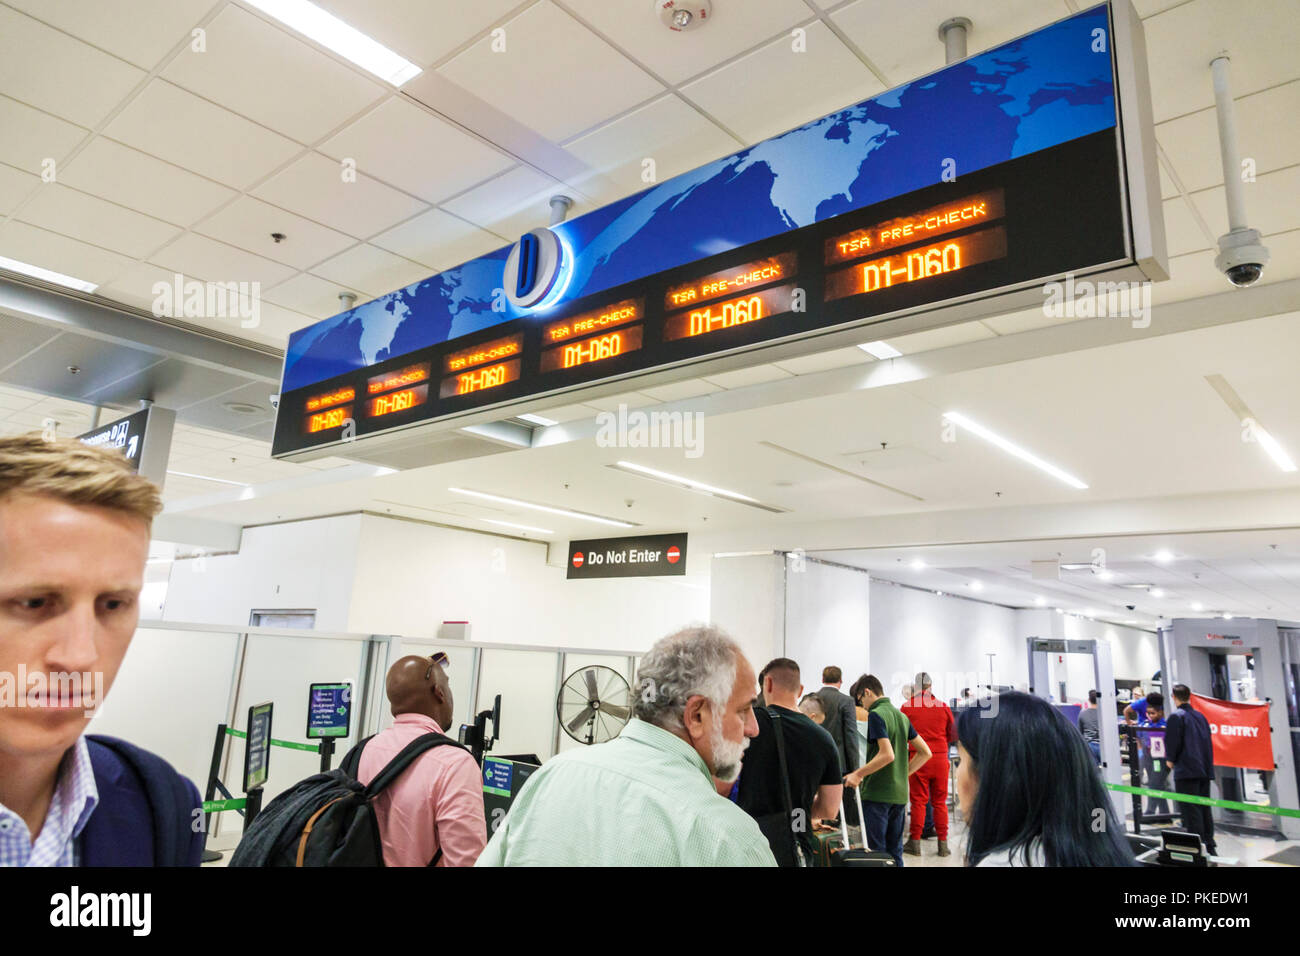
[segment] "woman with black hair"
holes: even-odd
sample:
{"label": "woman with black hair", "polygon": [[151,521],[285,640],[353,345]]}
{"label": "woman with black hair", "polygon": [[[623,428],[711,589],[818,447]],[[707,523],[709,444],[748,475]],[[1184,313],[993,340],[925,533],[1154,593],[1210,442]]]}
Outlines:
{"label": "woman with black hair", "polygon": [[1039,697],[1010,691],[957,710],[959,761],[956,784],[962,815],[967,824],[966,863],[970,866],[1134,866],[1135,860],[1087,746],[1079,733],[1055,707]]}

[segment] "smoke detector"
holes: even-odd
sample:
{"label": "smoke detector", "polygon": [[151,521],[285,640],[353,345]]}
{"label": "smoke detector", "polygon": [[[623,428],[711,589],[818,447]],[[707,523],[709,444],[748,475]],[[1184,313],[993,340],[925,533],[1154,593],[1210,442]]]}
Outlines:
{"label": "smoke detector", "polygon": [[706,23],[712,12],[712,0],[655,0],[655,8],[660,21],[669,29],[675,32],[685,32],[697,29]]}

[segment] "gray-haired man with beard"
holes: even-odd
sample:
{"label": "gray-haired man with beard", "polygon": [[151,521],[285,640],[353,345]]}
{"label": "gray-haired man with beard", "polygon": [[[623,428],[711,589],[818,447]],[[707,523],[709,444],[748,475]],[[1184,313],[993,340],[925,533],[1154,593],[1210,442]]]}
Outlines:
{"label": "gray-haired man with beard", "polygon": [[633,691],[633,717],[616,740],[555,756],[532,776],[478,859],[477,866],[775,866],[768,844],[754,819],[715,791],[714,779],[735,781],[748,740],[759,733],[753,711],[755,671],[734,642],[714,627],[687,628],[658,641],[642,659]]}

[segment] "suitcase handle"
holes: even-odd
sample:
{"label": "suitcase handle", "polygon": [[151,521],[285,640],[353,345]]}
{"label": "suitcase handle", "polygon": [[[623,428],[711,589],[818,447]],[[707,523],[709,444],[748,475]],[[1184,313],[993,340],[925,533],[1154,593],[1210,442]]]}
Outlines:
{"label": "suitcase handle", "polygon": [[[862,848],[870,853],[866,838],[865,818],[861,796],[861,782],[858,787],[849,788],[853,790],[859,816],[859,825],[863,840]],[[845,849],[851,849],[845,814],[842,807],[840,815],[841,829]]]}

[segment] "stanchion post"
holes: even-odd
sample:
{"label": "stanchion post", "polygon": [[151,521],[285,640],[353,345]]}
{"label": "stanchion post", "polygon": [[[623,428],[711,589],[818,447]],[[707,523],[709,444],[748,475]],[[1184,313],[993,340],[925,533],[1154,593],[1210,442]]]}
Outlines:
{"label": "stanchion post", "polygon": [[335,739],[331,737],[324,737],[319,742],[320,758],[320,773],[328,773],[331,769],[331,763],[335,748]]}
{"label": "stanchion post", "polygon": [[[1130,785],[1139,789],[1142,785],[1141,767],[1136,728],[1126,724],[1122,729],[1128,740],[1128,761],[1130,777]],[[1134,820],[1134,833],[1141,833],[1142,817],[1142,795],[1134,793],[1132,797]]]}
{"label": "stanchion post", "polygon": [[[212,801],[215,797],[219,776],[221,759],[223,755],[227,728],[227,724],[221,722],[217,729],[209,775],[205,789],[204,802]],[[213,815],[209,812],[204,814],[204,843],[203,858],[204,862],[212,862],[221,858],[222,854],[217,851],[211,851],[206,848],[206,844],[210,830]]]}
{"label": "stanchion post", "polygon": [[262,800],[263,788],[259,786],[251,790],[246,793],[246,802],[244,810],[244,832],[247,833],[249,828],[260,811],[260,807]]}

